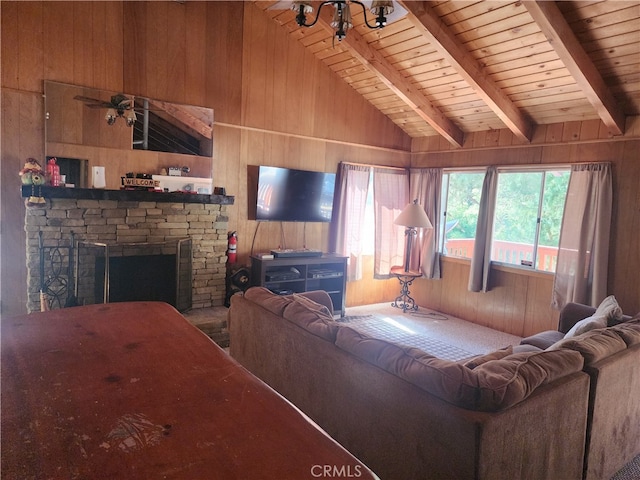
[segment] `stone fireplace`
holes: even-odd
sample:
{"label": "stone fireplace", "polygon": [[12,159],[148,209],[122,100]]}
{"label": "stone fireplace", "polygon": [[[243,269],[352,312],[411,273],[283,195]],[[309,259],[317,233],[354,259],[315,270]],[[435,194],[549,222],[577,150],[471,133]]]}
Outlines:
{"label": "stone fireplace", "polygon": [[[28,300],[27,307],[29,312],[40,310],[41,270],[41,244],[51,247],[67,247],[72,243],[79,254],[76,267],[76,278],[72,279],[79,292],[92,291],[91,295],[78,295],[79,303],[102,303],[102,298],[95,298],[96,257],[82,258],[88,245],[103,244],[112,252],[124,252],[136,245],[146,254],[153,254],[153,248],[170,249],[178,242],[188,239],[191,248],[190,281],[183,282],[191,287],[191,307],[198,308],[223,305],[225,297],[226,259],[228,225],[227,208],[235,200],[230,196],[115,190],[75,189],[43,187],[42,194],[47,200],[45,208],[27,208],[25,219],[25,228],[27,239]],[[74,262],[65,248],[58,250],[58,262],[67,265]],[[44,274],[45,279],[52,276],[56,267],[45,261]],[[23,189],[23,196],[31,195],[31,190]],[[107,255],[122,257],[123,253]]]}

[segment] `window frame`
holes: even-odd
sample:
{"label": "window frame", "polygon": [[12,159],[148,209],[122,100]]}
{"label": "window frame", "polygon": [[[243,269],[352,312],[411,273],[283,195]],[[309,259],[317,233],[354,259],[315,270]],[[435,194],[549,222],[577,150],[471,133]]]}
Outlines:
{"label": "window frame", "polygon": [[[538,247],[540,238],[542,214],[545,187],[547,182],[547,173],[558,171],[571,171],[571,164],[549,164],[545,165],[533,165],[525,166],[521,165],[501,166],[497,167],[497,174],[510,173],[543,173],[540,185],[535,232],[531,265],[517,264],[490,259],[492,265],[517,269],[529,272],[554,275],[556,271],[542,270],[537,268]],[[441,196],[441,210],[439,217],[443,226],[438,239],[438,251],[440,255],[462,261],[471,262],[470,258],[445,253],[444,249],[446,238],[446,226],[449,194],[450,175],[460,173],[479,173],[486,174],[486,167],[476,167],[458,168],[452,167],[443,169],[443,176],[446,176],[446,182],[443,177]],[[492,244],[494,232],[492,230]]]}

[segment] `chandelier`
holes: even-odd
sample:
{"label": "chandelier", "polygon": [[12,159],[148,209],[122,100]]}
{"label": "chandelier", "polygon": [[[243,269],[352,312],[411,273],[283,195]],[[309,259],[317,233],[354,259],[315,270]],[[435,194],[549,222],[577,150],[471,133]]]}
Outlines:
{"label": "chandelier", "polygon": [[394,10],[393,1],[373,1],[369,10],[375,17],[375,22],[370,25],[367,15],[367,8],[362,2],[354,0],[337,0],[333,1],[324,1],[320,3],[315,19],[311,23],[307,23],[307,15],[313,13],[313,7],[309,1],[294,1],[291,6],[291,9],[297,12],[296,19],[297,24],[302,27],[310,27],[316,24],[319,18],[321,9],[327,5],[332,5],[335,9],[332,22],[331,27],[335,29],[335,36],[340,42],[346,35],[347,30],[353,26],[350,7],[355,4],[362,8],[366,26],[371,29],[380,29],[387,25],[387,15],[391,14]]}
{"label": "chandelier", "polygon": [[111,97],[111,103],[104,118],[109,125],[113,125],[119,117],[122,118],[126,121],[127,126],[132,127],[135,123],[137,119],[132,100],[121,94],[119,94]]}

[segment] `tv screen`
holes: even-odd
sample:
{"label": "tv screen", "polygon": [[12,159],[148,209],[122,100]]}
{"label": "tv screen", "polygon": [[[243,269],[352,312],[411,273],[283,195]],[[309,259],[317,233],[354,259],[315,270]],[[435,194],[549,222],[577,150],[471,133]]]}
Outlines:
{"label": "tv screen", "polygon": [[336,174],[265,166],[259,166],[256,214],[256,220],[271,221],[316,222],[331,222]]}

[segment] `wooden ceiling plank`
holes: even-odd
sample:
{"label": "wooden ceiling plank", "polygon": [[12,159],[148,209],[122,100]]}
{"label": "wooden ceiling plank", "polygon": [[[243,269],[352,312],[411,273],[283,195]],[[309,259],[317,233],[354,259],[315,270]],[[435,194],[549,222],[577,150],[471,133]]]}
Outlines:
{"label": "wooden ceiling plank", "polygon": [[[349,48],[354,56],[363,64],[367,66],[383,83],[404,101],[422,118],[451,143],[461,148],[464,141],[464,133],[438,109],[430,103],[418,89],[401,75],[380,52],[370,47],[360,34],[355,29],[351,29],[341,43]],[[323,9],[320,13],[319,25],[326,30],[334,33],[334,29],[330,26],[331,16],[327,9]]]}
{"label": "wooden ceiling plank", "polygon": [[617,135],[623,135],[625,127],[625,116],[618,106],[615,99],[607,87],[600,74],[584,50],[560,11],[554,2],[531,1],[527,0],[523,3],[531,15],[546,36],[573,77],[584,92],[587,98],[596,110],[603,123]]}
{"label": "wooden ceiling plank", "polygon": [[521,140],[531,141],[534,126],[488,76],[478,63],[458,41],[453,33],[429,7],[425,7],[422,2],[400,1],[404,8],[408,11],[414,24],[445,57],[448,61],[466,81],[472,85],[479,95],[511,131]]}

